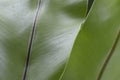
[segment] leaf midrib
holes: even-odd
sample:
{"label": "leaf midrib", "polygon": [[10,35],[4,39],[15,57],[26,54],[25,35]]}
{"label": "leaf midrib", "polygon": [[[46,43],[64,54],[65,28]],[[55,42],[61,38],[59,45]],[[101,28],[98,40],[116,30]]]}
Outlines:
{"label": "leaf midrib", "polygon": [[111,49],[110,50],[110,51],[103,64],[98,75],[97,80],[101,80],[101,79],[106,68],[110,60],[113,55],[119,40],[120,36],[120,29],[119,32],[118,32],[114,42]]}
{"label": "leaf midrib", "polygon": [[37,9],[35,15],[35,17],[33,23],[30,37],[29,42],[27,53],[26,61],[25,66],[24,73],[23,74],[23,78],[21,79],[26,80],[26,78],[28,70],[30,59],[32,47],[33,42],[35,33],[36,25],[39,13],[41,4],[41,0],[38,0],[38,4]]}

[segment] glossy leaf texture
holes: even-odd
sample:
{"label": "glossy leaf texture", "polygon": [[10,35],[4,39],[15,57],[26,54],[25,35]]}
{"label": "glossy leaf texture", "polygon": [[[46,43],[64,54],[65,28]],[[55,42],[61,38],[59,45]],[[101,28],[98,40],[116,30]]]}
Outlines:
{"label": "glossy leaf texture", "polygon": [[[41,6],[38,17],[34,37],[32,49],[31,53],[29,66],[27,74],[27,80],[59,80],[59,78],[63,72],[64,67],[67,59],[71,51],[72,46],[76,36],[79,30],[82,23],[84,22],[87,8],[87,0],[42,0]],[[36,13],[38,2],[38,0],[0,0],[0,80],[22,80],[23,75],[26,61],[29,42],[34,21]]]}
{"label": "glossy leaf texture", "polygon": [[77,34],[80,28],[80,26],[85,18],[87,7],[87,1],[85,0],[46,0],[42,0],[41,8],[40,11],[36,27],[36,32],[34,38],[31,55],[30,62],[30,67],[27,75],[27,79],[30,80],[58,80],[62,73],[64,68],[64,66],[69,55],[74,41]]}
{"label": "glossy leaf texture", "polygon": [[[119,62],[120,52],[120,38],[118,41],[116,45],[114,47],[115,49],[113,50],[113,46],[115,43],[117,34],[119,39],[120,36],[118,33],[120,30],[120,9],[119,10],[120,4],[120,0],[95,0],[90,12],[89,13],[85,22],[82,26],[82,27],[79,33],[75,42],[72,50],[71,55],[65,69],[64,75],[62,76],[62,80],[118,80],[120,79],[119,74],[120,76],[120,66]],[[105,61],[108,57],[107,57],[110,53],[111,49],[113,54],[106,65],[106,68],[105,68],[101,77],[102,78],[98,78],[99,75],[104,65]]]}
{"label": "glossy leaf texture", "polygon": [[[24,72],[25,62],[27,56],[26,55],[28,47],[30,33],[31,33],[32,26],[36,10],[31,9],[30,6],[32,5],[28,4],[31,2],[28,0],[0,0],[0,80],[22,80],[23,72]],[[36,6],[38,5],[33,5]]]}

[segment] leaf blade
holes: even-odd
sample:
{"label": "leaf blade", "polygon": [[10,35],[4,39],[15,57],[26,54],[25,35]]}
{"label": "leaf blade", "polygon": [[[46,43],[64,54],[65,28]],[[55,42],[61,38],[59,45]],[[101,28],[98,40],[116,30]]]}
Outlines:
{"label": "leaf blade", "polygon": [[[36,33],[31,56],[30,69],[28,73],[28,80],[33,80],[33,79],[37,80],[41,79],[42,80],[54,80],[59,79],[60,76],[64,67],[67,58],[71,50],[72,45],[81,23],[83,22],[86,11],[87,5],[87,1],[85,0],[77,0],[73,1],[63,0],[59,1],[53,0],[49,0],[47,3],[47,0],[44,0],[42,4],[43,11],[40,13],[38,23],[36,27]],[[79,4],[84,3],[83,5],[79,7],[80,9],[76,8],[78,7],[78,2]],[[76,18],[76,14],[82,14],[82,17],[80,16]],[[73,10],[75,9],[79,10],[78,11],[74,13]],[[72,8],[70,12],[69,7],[71,7]],[[56,75],[54,74],[59,73]]]}
{"label": "leaf blade", "polygon": [[[110,1],[106,0],[95,0],[91,11],[90,12],[87,18],[85,23],[83,25],[81,30],[78,35],[74,45],[73,48],[71,56],[69,61],[65,72],[62,80],[96,80],[98,74],[104,60],[111,47],[113,42],[114,42],[115,36],[117,33],[120,27],[119,26],[119,16],[118,14],[120,11],[118,8],[119,0]],[[107,5],[108,3],[109,1],[109,5]],[[113,10],[114,9],[116,10]]]}
{"label": "leaf blade", "polygon": [[[30,9],[29,2],[28,0],[11,0],[13,1],[7,0],[0,0],[0,65],[0,79],[3,80],[22,80],[23,73],[25,64],[27,50],[28,46],[29,38],[31,30],[31,27],[34,19],[35,11],[36,10]],[[35,4],[34,6],[36,6]]]}

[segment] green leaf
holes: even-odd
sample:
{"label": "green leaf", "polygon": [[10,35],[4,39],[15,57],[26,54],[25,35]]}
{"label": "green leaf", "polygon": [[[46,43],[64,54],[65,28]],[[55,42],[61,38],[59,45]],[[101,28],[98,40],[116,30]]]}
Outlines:
{"label": "green leaf", "polygon": [[[105,79],[114,80],[119,80],[120,78],[119,76],[120,72],[120,67],[119,69],[120,66],[119,61],[120,53],[119,55],[120,49],[119,51],[120,45],[120,31],[117,36],[116,41],[114,43],[109,55],[108,54],[108,58],[107,58],[105,63],[107,63],[105,64],[104,63],[103,70],[102,72],[102,69],[101,72],[100,76],[97,78],[101,77],[102,80],[107,80]],[[105,66],[106,66],[105,69],[107,70],[104,70],[104,65]],[[104,73],[102,73],[103,72],[104,71]],[[107,64],[107,67],[106,65]],[[111,74],[112,73],[114,74]]]}
{"label": "green leaf", "polygon": [[[60,76],[63,71],[65,64],[71,50],[73,43],[82,23],[85,19],[86,12],[87,6],[87,0],[73,0],[75,1],[69,0],[42,0],[41,6],[38,17],[33,41],[33,45],[32,46],[30,59],[29,66],[27,69],[27,80],[58,80]],[[26,62],[26,58],[28,57],[27,53],[28,53],[29,42],[31,35],[33,25],[34,21],[36,23],[35,19],[38,1],[36,0],[0,0],[0,80],[22,80],[24,73],[25,66]]]}
{"label": "green leaf", "polygon": [[[82,28],[79,33],[76,40],[72,50],[71,55],[67,64],[65,71],[63,75],[62,80],[118,80],[120,79],[119,75],[120,73],[120,69],[119,58],[117,57],[120,57],[120,47],[119,42],[114,46],[116,39],[116,37],[118,34],[120,27],[119,20],[120,22],[120,17],[119,15],[120,11],[119,6],[120,8],[120,1],[118,0],[95,0],[92,8],[88,15],[86,20],[82,27]],[[106,56],[110,55],[110,51],[113,49],[113,45],[115,48],[113,52],[112,50],[112,54],[113,54],[109,60],[106,64],[105,69],[104,69],[101,77],[99,79],[100,73],[105,63],[105,61],[109,58]]]}
{"label": "green leaf", "polygon": [[86,0],[76,0],[72,1],[68,0],[48,0],[50,1],[44,0],[42,3],[41,8],[36,27],[36,31],[32,48],[32,50],[30,62],[30,66],[27,77],[28,79],[29,80],[58,80],[64,68],[64,66],[71,50],[74,40],[79,30],[80,26],[84,19],[86,14],[87,2]]}
{"label": "green leaf", "polygon": [[[22,80],[22,78],[24,70],[27,52],[29,40],[30,32],[31,34],[32,25],[34,18],[36,10],[31,10],[29,5],[29,1],[27,0],[0,0],[0,80]],[[38,5],[33,5],[36,6]]]}

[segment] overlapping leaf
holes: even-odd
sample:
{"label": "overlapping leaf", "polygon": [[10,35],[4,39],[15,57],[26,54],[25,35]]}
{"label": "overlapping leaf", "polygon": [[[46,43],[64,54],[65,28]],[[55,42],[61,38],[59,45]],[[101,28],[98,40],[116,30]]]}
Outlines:
{"label": "overlapping leaf", "polygon": [[31,57],[30,62],[30,67],[27,78],[29,79],[27,80],[58,80],[63,70],[63,69],[72,47],[72,45],[77,34],[80,28],[81,23],[83,22],[86,11],[87,5],[87,1],[85,0],[73,0],[75,1],[67,0],[43,0],[42,3],[39,17],[38,18],[36,29],[36,33],[35,35],[33,44]]}
{"label": "overlapping leaf", "polygon": [[[28,80],[85,80],[119,80],[120,68],[119,60],[120,54],[120,41],[119,37],[120,37],[119,33],[120,25],[119,23],[120,19],[119,12],[120,14],[120,0],[95,0],[94,4],[86,19],[85,18],[87,7],[87,0],[42,0],[41,7],[38,17],[34,36],[29,65],[26,78]],[[0,80],[22,80],[23,75],[27,56],[29,44],[29,39],[31,35],[32,28],[37,8],[38,0],[0,0]],[[109,63],[106,63],[104,70],[102,69],[107,59]],[[66,59],[70,56],[68,63],[66,65]],[[108,60],[109,53],[113,53],[112,54]],[[81,30],[80,31],[80,27],[83,22]],[[75,40],[76,34],[78,38]],[[74,44],[73,48],[72,48],[73,42]],[[85,19],[85,23],[83,23],[84,21]],[[102,75],[100,74],[102,71]],[[72,49],[72,53],[71,50]],[[70,53],[71,52],[71,56]]]}
{"label": "overlapping leaf", "polygon": [[[114,46],[116,40],[116,35],[117,37],[120,27],[120,8],[119,10],[120,4],[119,6],[120,2],[119,0],[95,0],[94,4],[84,24],[83,25],[81,30],[78,35],[74,45],[72,51],[69,61],[64,74],[62,80],[119,80],[119,71],[120,67],[119,62],[119,58],[120,49],[119,42],[117,42],[117,45]],[[98,78],[102,69],[103,65],[104,64],[107,57],[110,53],[113,48],[113,45],[115,49],[112,53],[113,55],[107,64],[106,67],[103,72],[102,76],[99,78]]]}
{"label": "overlapping leaf", "polygon": [[[27,80],[58,80],[63,70],[66,59],[67,59],[72,47],[75,38],[85,17],[85,15],[87,7],[87,1],[85,0],[42,0],[41,7],[39,14],[33,43],[31,55],[30,60],[29,67],[27,75]],[[32,26],[34,22],[34,18],[36,14],[37,5],[38,1],[36,0],[7,0],[0,0],[0,80],[22,80],[23,75],[26,61],[29,42],[30,34],[31,34]]]}

